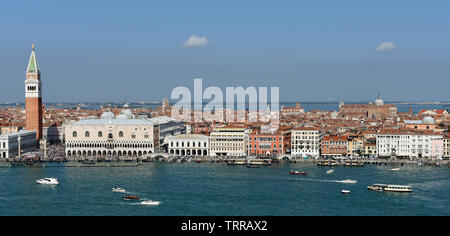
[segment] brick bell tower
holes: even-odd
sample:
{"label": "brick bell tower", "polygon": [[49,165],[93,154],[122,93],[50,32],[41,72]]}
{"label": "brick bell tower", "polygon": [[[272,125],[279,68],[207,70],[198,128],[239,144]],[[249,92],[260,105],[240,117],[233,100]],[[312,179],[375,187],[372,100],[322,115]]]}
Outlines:
{"label": "brick bell tower", "polygon": [[25,98],[26,120],[26,130],[31,131],[36,131],[36,139],[39,140],[42,138],[42,122],[43,118],[42,95],[42,86],[40,76],[40,72],[35,53],[34,45],[32,45],[32,50],[27,69],[26,73],[25,88]]}

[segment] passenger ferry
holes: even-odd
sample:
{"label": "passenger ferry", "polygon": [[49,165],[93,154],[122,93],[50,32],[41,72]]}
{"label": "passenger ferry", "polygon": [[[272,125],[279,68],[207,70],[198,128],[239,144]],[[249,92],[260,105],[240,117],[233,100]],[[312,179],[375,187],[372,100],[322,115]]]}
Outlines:
{"label": "passenger ferry", "polygon": [[272,160],[268,159],[252,159],[247,161],[247,163],[250,165],[272,165]]}
{"label": "passenger ferry", "polygon": [[347,160],[346,162],[345,160],[344,166],[351,167],[363,167],[364,165],[364,163],[359,161],[351,161]]}
{"label": "passenger ferry", "polygon": [[321,160],[317,162],[317,165],[320,166],[337,166],[337,164],[335,160]]}
{"label": "passenger ferry", "polygon": [[411,186],[403,185],[397,185],[379,184],[375,184],[368,186],[368,190],[374,191],[378,191],[395,192],[403,192],[408,193],[412,192],[412,188]]}
{"label": "passenger ferry", "polygon": [[227,162],[227,165],[244,165],[246,164],[245,160],[231,160]]}

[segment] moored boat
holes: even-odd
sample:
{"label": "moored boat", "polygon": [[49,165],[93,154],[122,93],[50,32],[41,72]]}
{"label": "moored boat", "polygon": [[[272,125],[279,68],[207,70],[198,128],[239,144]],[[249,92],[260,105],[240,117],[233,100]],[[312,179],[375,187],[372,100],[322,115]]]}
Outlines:
{"label": "moored boat", "polygon": [[335,172],[333,171],[335,170],[331,169],[325,172],[328,174],[331,174]]}

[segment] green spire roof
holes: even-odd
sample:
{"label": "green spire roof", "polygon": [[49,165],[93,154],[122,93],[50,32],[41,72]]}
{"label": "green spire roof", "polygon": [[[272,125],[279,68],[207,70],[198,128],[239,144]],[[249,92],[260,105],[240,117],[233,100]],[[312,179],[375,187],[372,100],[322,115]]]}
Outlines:
{"label": "green spire roof", "polygon": [[34,46],[33,47],[30,58],[29,63],[27,68],[27,72],[34,72],[39,71],[39,67],[37,62],[35,53]]}

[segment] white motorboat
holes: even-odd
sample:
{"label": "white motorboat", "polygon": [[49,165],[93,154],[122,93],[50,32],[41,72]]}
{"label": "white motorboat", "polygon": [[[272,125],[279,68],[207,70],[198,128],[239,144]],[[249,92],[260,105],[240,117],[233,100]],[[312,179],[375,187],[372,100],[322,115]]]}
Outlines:
{"label": "white motorboat", "polygon": [[349,190],[341,190],[341,193],[344,194],[349,194],[352,192]]}
{"label": "white motorboat", "polygon": [[325,172],[328,174],[331,174],[335,172],[333,171],[335,170],[331,169]]}
{"label": "white motorboat", "polygon": [[357,183],[357,180],[346,179],[344,180],[339,181],[337,182],[344,183],[353,184]]}
{"label": "white motorboat", "polygon": [[125,193],[127,191],[125,189],[121,188],[113,188],[112,191],[115,192]]}
{"label": "white motorboat", "polygon": [[394,171],[399,171],[401,169],[399,168],[392,168],[389,170]]}
{"label": "white motorboat", "polygon": [[59,183],[57,178],[42,178],[44,179],[39,179],[35,181],[39,184],[48,185],[58,185]]}
{"label": "white motorboat", "polygon": [[146,200],[144,201],[143,201],[139,204],[143,205],[147,205],[154,206],[161,204],[160,203],[159,201]]}

